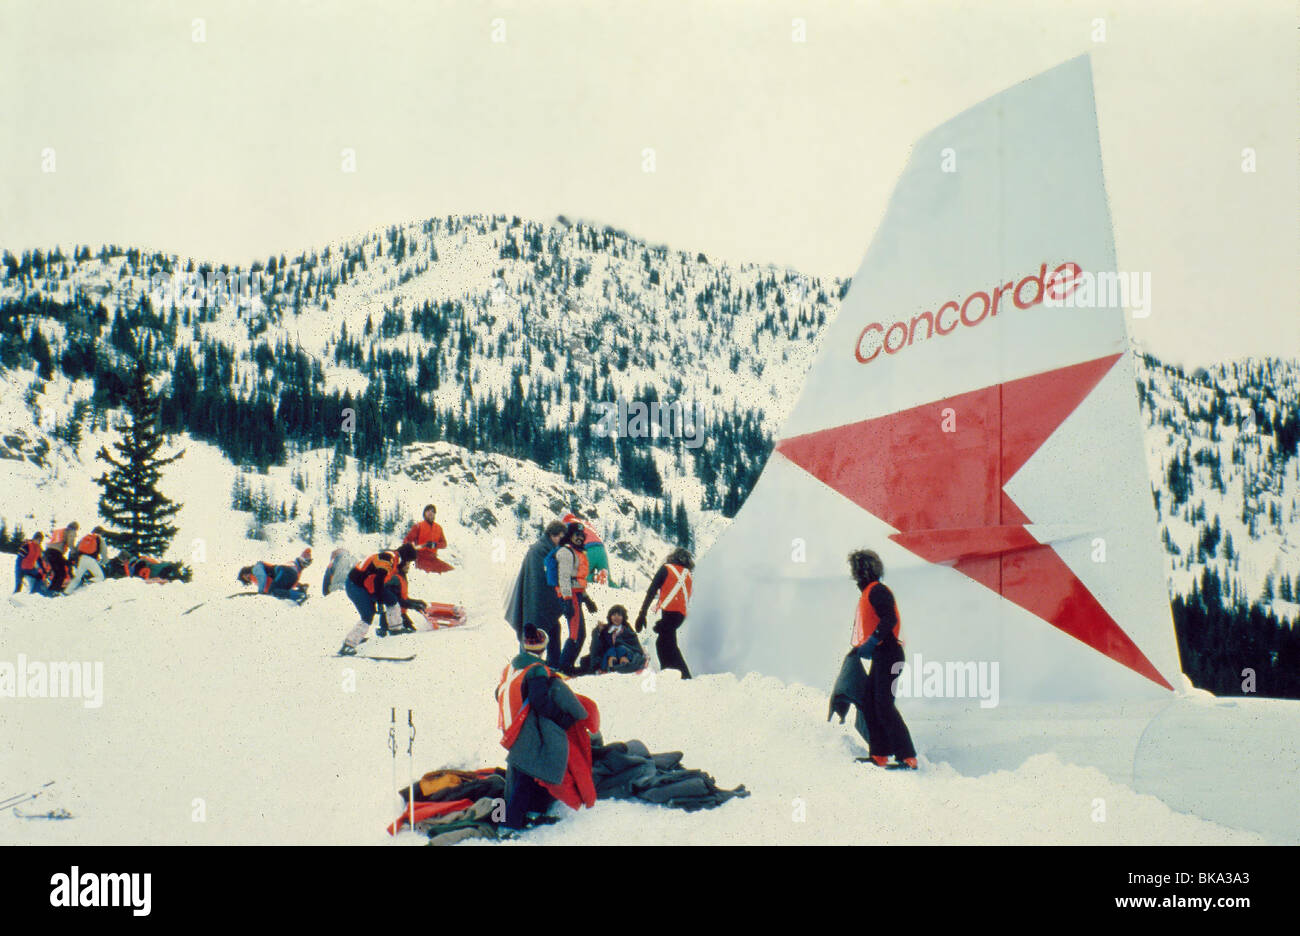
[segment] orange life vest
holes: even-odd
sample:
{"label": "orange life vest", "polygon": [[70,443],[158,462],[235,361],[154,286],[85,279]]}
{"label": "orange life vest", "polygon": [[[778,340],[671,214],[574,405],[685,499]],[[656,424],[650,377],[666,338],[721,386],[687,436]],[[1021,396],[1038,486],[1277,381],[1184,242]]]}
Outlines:
{"label": "orange life vest", "polygon": [[[590,570],[589,562],[584,550],[579,550],[567,544],[563,548],[571,550],[575,556],[575,567],[571,581],[571,591],[576,592],[584,592],[587,584],[586,580]],[[557,583],[556,590],[557,595],[563,596],[559,585]]]}
{"label": "orange life vest", "polygon": [[668,573],[658,593],[654,611],[676,612],[686,615],[693,586],[691,569],[671,563],[664,566]]}
{"label": "orange life vest", "polygon": [[33,539],[26,542],[23,547],[24,551],[21,563],[21,568],[28,571],[39,568],[43,554],[43,548],[40,543]]}
{"label": "orange life vest", "polygon": [[[872,582],[861,593],[855,615],[852,636],[852,647],[861,647],[874,633],[880,622],[879,616],[870,602],[870,593],[880,583]],[[894,637],[902,643],[900,638],[901,624],[901,616],[895,607],[896,624],[893,631]]]}
{"label": "orange life vest", "polygon": [[529,705],[523,694],[523,684],[528,673],[537,666],[541,666],[549,677],[553,672],[540,661],[532,663],[520,670],[514,669],[513,661],[504,668],[496,693],[498,704],[498,727],[502,732],[501,745],[508,750],[513,746],[529,713]]}
{"label": "orange life vest", "polygon": [[371,595],[378,595],[384,586],[395,578],[400,578],[396,556],[390,552],[385,551],[373,555],[363,560],[356,565],[353,570],[361,580],[359,584]]}

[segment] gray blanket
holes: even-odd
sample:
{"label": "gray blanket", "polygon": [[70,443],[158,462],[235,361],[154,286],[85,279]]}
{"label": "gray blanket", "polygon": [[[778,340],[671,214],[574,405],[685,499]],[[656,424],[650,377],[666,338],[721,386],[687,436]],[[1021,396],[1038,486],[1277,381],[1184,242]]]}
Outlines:
{"label": "gray blanket", "polygon": [[682,752],[651,753],[643,743],[635,740],[604,745],[598,735],[592,736],[593,777],[598,799],[634,799],[663,806],[691,811],[716,807],[730,799],[747,797],[749,793],[743,785],[731,790],[719,788],[711,776],[700,770],[684,768],[681,764]]}
{"label": "gray blanket", "polygon": [[827,721],[837,714],[843,724],[850,706],[856,707],[855,727],[869,748],[870,742],[865,712],[869,701],[868,677],[863,668],[861,660],[853,653],[849,653],[844,659],[838,676],[831,691]]}

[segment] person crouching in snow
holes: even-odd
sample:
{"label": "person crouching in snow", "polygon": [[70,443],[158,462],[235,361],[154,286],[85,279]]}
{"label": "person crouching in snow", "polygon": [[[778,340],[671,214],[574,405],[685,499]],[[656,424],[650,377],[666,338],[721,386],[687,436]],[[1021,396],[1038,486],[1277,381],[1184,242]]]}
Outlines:
{"label": "person crouching in snow", "polygon": [[66,558],[61,548],[51,545],[45,549],[43,555],[45,574],[45,588],[51,596],[62,594],[65,587],[69,582],[69,569]]}
{"label": "person crouching in snow", "polygon": [[258,593],[301,603],[307,599],[307,585],[300,582],[301,572],[311,564],[312,556],[310,546],[304,550],[300,556],[287,565],[275,565],[261,561],[239,570],[238,579],[241,584],[256,586]]}
{"label": "person crouching in snow", "polygon": [[70,552],[68,559],[71,570],[70,578],[65,588],[65,594],[70,594],[77,590],[87,579],[92,582],[101,582],[106,577],[101,565],[105,552],[105,544],[103,539],[104,529],[100,526],[96,526],[76,543],[75,553]]}
{"label": "person crouching in snow", "polygon": [[575,521],[568,524],[555,556],[557,575],[556,591],[559,596],[565,621],[565,639],[559,662],[559,670],[572,675],[574,666],[586,638],[586,629],[582,607],[595,614],[597,606],[585,592],[589,568],[584,546],[586,534],[583,524]]}
{"label": "person crouching in snow", "polygon": [[860,660],[869,661],[866,715],[871,761],[878,766],[888,766],[888,758],[893,755],[897,767],[917,769],[916,753],[908,730],[897,708],[893,687],[905,660],[900,634],[901,623],[892,592],[882,583],[883,561],[873,550],[856,550],[848,555],[850,572],[861,593],[855,614],[851,642],[853,651]]}
{"label": "person crouching in snow", "polygon": [[617,604],[608,610],[606,621],[598,624],[593,633],[590,654],[591,669],[596,673],[635,673],[645,665],[645,654],[640,642],[628,622],[626,607]]}
{"label": "person crouching in snow", "polygon": [[502,733],[501,745],[507,749],[506,798],[505,826],[517,830],[525,827],[529,813],[546,813],[554,800],[550,787],[562,784],[569,772],[570,744],[568,729],[589,717],[587,708],[558,675],[541,660],[549,640],[543,631],[530,625],[524,628],[522,650],[504,669],[495,694],[498,707],[498,726]]}
{"label": "person crouching in snow", "polygon": [[390,632],[412,632],[414,628],[403,625],[400,602],[403,591],[402,583],[410,563],[415,559],[415,547],[404,543],[398,550],[379,552],[358,563],[348,575],[345,585],[345,592],[358,611],[361,620],[348,632],[338,654],[342,656],[356,655],[356,649],[364,638],[376,614],[382,610],[383,616],[379,631],[381,637]]}
{"label": "person crouching in snow", "polygon": [[39,531],[32,538],[23,544],[15,563],[15,595],[20,592],[25,581],[29,582],[29,591],[49,598],[49,592],[45,585],[46,570],[44,563],[44,533]]}

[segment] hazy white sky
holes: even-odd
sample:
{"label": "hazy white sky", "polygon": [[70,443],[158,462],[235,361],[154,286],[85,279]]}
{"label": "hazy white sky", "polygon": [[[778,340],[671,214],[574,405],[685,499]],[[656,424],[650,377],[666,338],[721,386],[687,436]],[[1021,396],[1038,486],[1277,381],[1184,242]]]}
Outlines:
{"label": "hazy white sky", "polygon": [[[456,212],[499,212],[549,220],[559,213],[606,223],[675,248],[845,277],[857,268],[914,139],[963,108],[1084,51],[1092,55],[1106,175],[1121,269],[1152,271],[1153,311],[1133,331],[1157,352],[1195,364],[1243,354],[1300,354],[1299,227],[1296,12],[1291,0],[1205,3],[1185,0],[919,2],[536,0],[524,2],[46,2],[3,0],[0,17],[0,247],[112,242],[232,262],[298,251],[391,223]],[[791,42],[793,18],[806,20],[806,43]],[[356,173],[341,172],[343,148],[356,150]],[[1256,150],[1257,172],[1241,171],[1245,147]],[[656,172],[642,172],[642,150],[655,149]],[[53,148],[56,172],[42,172],[45,148]],[[505,42],[492,41],[496,19],[504,20]],[[1105,42],[1092,38],[1099,18],[1105,21]]]}

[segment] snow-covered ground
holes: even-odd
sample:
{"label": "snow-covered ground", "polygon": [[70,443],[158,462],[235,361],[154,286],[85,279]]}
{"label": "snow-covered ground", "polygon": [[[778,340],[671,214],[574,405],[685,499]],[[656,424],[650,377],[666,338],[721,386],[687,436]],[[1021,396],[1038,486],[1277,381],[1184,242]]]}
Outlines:
{"label": "snow-covered ground", "polygon": [[[25,820],[0,812],[0,843],[380,843],[398,809],[388,737],[391,709],[415,711],[415,771],[503,764],[492,691],[515,645],[500,608],[527,541],[520,533],[546,520],[549,499],[565,495],[563,480],[524,464],[432,445],[386,481],[385,493],[412,514],[428,499],[438,502],[457,571],[438,577],[412,572],[412,595],[466,604],[470,627],[370,641],[368,652],[415,652],[417,660],[397,665],[333,657],[355,614],[345,597],[316,591],[330,546],[375,549],[394,537],[317,536],[311,599],[300,608],[267,598],[236,598],[235,568],[261,558],[284,562],[302,549],[298,523],[270,525],[266,542],[246,539],[248,516],[229,510],[234,468],[210,445],[177,439],[189,452],[164,476],[163,491],[185,502],[171,555],[194,566],[193,583],[107,582],[52,601],[25,594],[6,600],[0,627],[0,664],[86,662],[102,665],[102,703],[90,708],[79,698],[0,698],[0,796],[58,781],[26,810],[68,809],[74,820]],[[525,838],[534,843],[1235,843],[1300,841],[1275,800],[1294,800],[1295,770],[1267,800],[1223,771],[1258,764],[1289,776],[1270,744],[1271,721],[1244,717],[1269,702],[1242,703],[1235,713],[1190,696],[1173,707],[969,711],[904,705],[923,761],[918,775],[881,771],[852,762],[862,745],[850,726],[826,722],[826,692],[758,676],[711,675],[684,682],[672,673],[583,678],[573,684],[600,704],[606,740],[642,739],[653,750],[682,750],[687,765],[708,770],[725,788],[744,783],[753,795],[698,814],[608,801]],[[0,503],[10,520],[93,523],[95,495],[89,458],[98,440],[89,437],[71,462],[56,448],[43,466],[12,462]],[[251,478],[289,496],[291,471],[322,472],[310,459]],[[639,607],[640,591],[594,587],[601,610],[616,602]],[[526,524],[498,502],[501,494],[533,498],[534,511]],[[1196,790],[1217,785],[1237,811],[1208,808]],[[583,487],[615,524],[619,495]],[[486,506],[502,521],[487,530],[466,522]],[[399,725],[398,786],[407,778],[406,731]],[[1233,737],[1232,750],[1207,744],[1206,724]],[[1167,802],[1202,815],[1233,815],[1233,828],[1177,812]],[[639,533],[638,548],[652,558],[667,545]],[[644,589],[646,579],[633,559],[630,585]]]}
{"label": "snow-covered ground", "polygon": [[[381,843],[397,810],[388,740],[391,707],[415,711],[415,771],[503,764],[492,692],[514,642],[500,618],[500,591],[511,573],[498,570],[459,570],[445,578],[475,575],[476,586],[464,590],[472,627],[369,641],[369,652],[415,652],[414,662],[393,664],[332,657],[354,613],[343,596],[314,597],[300,608],[267,598],[226,598],[234,589],[220,582],[159,585],[133,581],[109,582],[54,601],[26,595],[8,600],[0,660],[102,662],[102,705],[89,708],[84,698],[4,699],[0,704],[0,774],[5,794],[59,781],[27,810],[65,808],[77,818],[60,822],[0,816],[0,841],[12,843]],[[753,796],[696,815],[638,804],[606,802],[526,837],[534,843],[1249,843],[1287,840],[1283,833],[1264,836],[1181,814],[1093,766],[1082,766],[1059,754],[1013,755],[1000,743],[982,748],[969,723],[931,716],[912,722],[924,769],[916,774],[882,771],[852,763],[861,746],[850,726],[826,722],[826,693],[762,677],[706,676],[687,682],[672,673],[579,678],[573,687],[599,703],[606,740],[642,739],[654,750],[683,750],[687,765],[707,769],[727,788],[744,782]],[[1115,712],[1109,724],[1086,710],[1063,729],[1059,711],[1038,725],[1014,715],[979,722],[991,739],[1000,732],[1032,748],[1045,728],[1079,734],[1080,748],[1111,759],[1119,776],[1151,711]],[[438,598],[454,585],[416,572],[411,591]],[[399,725],[398,784],[407,779],[406,728]],[[632,595],[596,589],[601,608]]]}

